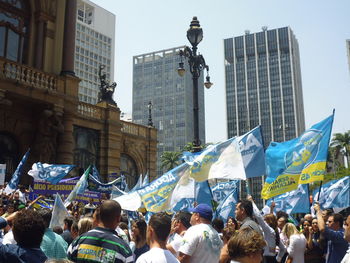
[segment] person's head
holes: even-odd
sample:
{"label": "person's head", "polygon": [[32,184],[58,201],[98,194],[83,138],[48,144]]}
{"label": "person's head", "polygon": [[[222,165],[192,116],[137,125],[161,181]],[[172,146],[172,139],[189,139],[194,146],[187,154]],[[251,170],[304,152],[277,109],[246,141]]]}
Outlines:
{"label": "person's head", "polygon": [[97,207],[94,212],[93,215],[93,227],[97,227],[100,223],[101,222],[100,217],[100,207]]}
{"label": "person's head", "polygon": [[79,230],[78,227],[78,223],[75,221],[74,221],[71,227],[70,232],[73,239],[74,239],[79,236],[79,232],[78,234]]}
{"label": "person's head", "polygon": [[26,187],[23,185],[19,185],[19,190],[23,193],[25,193]]}
{"label": "person's head", "polygon": [[19,193],[16,191],[14,194],[14,200],[19,200]]}
{"label": "person's head", "polygon": [[18,212],[13,221],[13,226],[12,230],[13,232],[14,238],[19,246],[23,247],[32,248],[39,248],[46,228],[43,220],[41,216],[36,211],[32,210],[23,210]]}
{"label": "person's head", "polygon": [[198,204],[196,207],[192,208],[189,209],[189,212],[192,213],[191,219],[190,221],[191,225],[194,225],[202,223],[210,224],[210,223],[212,219],[212,210],[210,206],[206,204]]}
{"label": "person's head", "polygon": [[225,227],[222,232],[222,239],[225,245],[228,242],[231,237],[235,232],[235,230],[233,228]]}
{"label": "person's head", "polygon": [[235,218],[234,218],[230,216],[231,217],[228,217],[226,225],[226,227],[230,228],[234,230],[238,230],[239,226],[238,223]]}
{"label": "person's head", "polygon": [[344,223],[344,227],[345,231],[344,232],[344,238],[346,241],[350,243],[350,215],[348,215],[347,218]]}
{"label": "person's head", "polygon": [[335,213],[329,216],[327,221],[328,225],[329,228],[336,231],[342,228],[343,228],[343,223],[344,219],[342,215],[338,213]]}
{"label": "person's head", "polygon": [[276,229],[278,224],[277,223],[277,219],[275,215],[271,214],[266,214],[268,215],[265,215],[264,219],[265,221],[271,228]]}
{"label": "person's head", "polygon": [[173,219],[172,226],[174,228],[173,231],[179,234],[191,227],[191,222],[190,224],[191,217],[191,213],[183,211],[180,211],[175,214]]}
{"label": "person's head", "polygon": [[257,232],[250,228],[243,228],[234,233],[228,242],[228,246],[227,244],[229,255],[231,260],[240,261],[238,262],[260,263],[262,260],[262,255],[263,249],[266,244],[262,236]]}
{"label": "person's head", "polygon": [[140,242],[144,242],[146,239],[146,235],[147,225],[145,221],[141,219],[137,219],[139,220],[133,221],[132,226],[132,234],[134,239],[136,243]]}
{"label": "person's head", "polygon": [[79,236],[87,232],[93,228],[93,218],[91,217],[84,217],[80,219],[78,223],[78,234]]}
{"label": "person's head", "polygon": [[212,222],[212,225],[215,230],[219,233],[222,233],[222,231],[224,228],[224,224],[223,220],[219,218],[215,218]]}
{"label": "person's head", "polygon": [[71,229],[71,227],[74,221],[74,218],[70,216],[65,218],[64,219],[64,230],[66,230],[70,231]]}
{"label": "person's head", "polygon": [[48,228],[49,227],[52,216],[52,214],[51,210],[47,208],[43,208],[38,211],[39,215],[41,216],[44,221],[46,228]]}
{"label": "person's head", "polygon": [[80,217],[80,213],[79,208],[77,211],[76,209],[73,213],[74,220],[79,221]]}
{"label": "person's head", "polygon": [[311,214],[306,214],[304,217],[304,219],[310,223],[311,225],[312,218],[313,218]]}
{"label": "person's head", "polygon": [[9,203],[7,206],[7,212],[8,214],[12,214],[15,210],[14,205],[13,203]]}
{"label": "person's head", "polygon": [[163,243],[165,244],[170,232],[171,228],[171,220],[170,216],[163,212],[155,214],[153,214],[150,219],[149,222],[147,229],[147,243],[150,244],[155,241],[159,243]]}
{"label": "person's head", "polygon": [[326,209],[322,211],[322,217],[325,223],[327,224],[328,219],[331,214],[333,213],[332,210],[333,209]]}
{"label": "person's head", "polygon": [[318,232],[319,230],[318,226],[318,222],[317,218],[313,218],[312,223],[312,229],[314,232]]}
{"label": "person's head", "polygon": [[99,213],[100,215],[100,220],[104,227],[107,228],[112,229],[114,230],[118,225],[120,221],[121,212],[121,208],[120,204],[117,201],[113,200],[107,200],[101,204]]}
{"label": "person's head", "polygon": [[253,213],[253,209],[252,202],[248,200],[244,199],[242,200],[240,200],[236,206],[235,212],[235,216],[237,220],[242,221],[246,218],[248,217],[252,217]]}
{"label": "person's head", "polygon": [[282,231],[286,236],[289,240],[290,236],[291,236],[295,234],[299,234],[298,230],[297,229],[294,224],[290,223],[286,223],[282,230]]}
{"label": "person's head", "polygon": [[277,220],[277,225],[280,230],[282,230],[285,225],[287,222],[287,218],[283,216],[281,218],[280,216]]}
{"label": "person's head", "polygon": [[63,233],[63,230],[61,226],[54,226],[52,230],[54,230],[52,231],[60,235]]}
{"label": "person's head", "polygon": [[303,229],[308,229],[311,225],[311,223],[309,223],[313,221],[312,220],[310,221],[306,219],[305,219],[303,223]]}

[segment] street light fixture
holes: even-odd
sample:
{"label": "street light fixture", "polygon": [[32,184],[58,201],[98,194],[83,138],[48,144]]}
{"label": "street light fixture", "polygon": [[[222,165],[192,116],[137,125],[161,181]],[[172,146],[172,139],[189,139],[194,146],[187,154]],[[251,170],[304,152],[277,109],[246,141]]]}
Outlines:
{"label": "street light fixture", "polygon": [[184,50],[179,51],[180,58],[179,67],[177,71],[181,77],[185,75],[185,71],[183,59],[184,57],[188,59],[189,66],[193,81],[193,103],[194,135],[194,139],[193,144],[194,152],[200,151],[201,142],[199,138],[199,119],[198,112],[199,108],[198,103],[198,79],[201,73],[205,69],[207,72],[206,80],[204,86],[208,89],[214,84],[210,82],[209,70],[209,66],[205,62],[204,57],[200,54],[197,55],[197,45],[202,41],[203,37],[203,31],[196,16],[192,18],[194,19],[191,22],[190,27],[187,31],[187,38],[191,44],[192,48],[185,46]]}
{"label": "street light fixture", "polygon": [[148,117],[148,125],[149,127],[153,127],[152,112],[153,105],[151,101],[149,101],[148,106],[148,114],[149,112]]}

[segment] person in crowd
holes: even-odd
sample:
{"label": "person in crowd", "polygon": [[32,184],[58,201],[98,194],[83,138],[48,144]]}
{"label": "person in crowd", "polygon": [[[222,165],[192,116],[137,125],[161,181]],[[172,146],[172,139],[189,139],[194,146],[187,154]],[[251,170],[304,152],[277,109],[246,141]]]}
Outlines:
{"label": "person in crowd", "polygon": [[263,235],[262,231],[258,224],[252,219],[253,215],[253,206],[251,201],[245,199],[239,201],[236,206],[235,212],[235,216],[238,221],[240,221],[241,225],[240,224],[240,229],[247,227],[251,228],[258,232],[259,234]]}
{"label": "person in crowd", "polygon": [[54,226],[52,230],[54,230],[52,231],[60,235],[63,233],[63,230],[61,226]]}
{"label": "person in crowd", "polygon": [[294,224],[290,223],[286,223],[282,230],[283,234],[288,238],[288,244],[287,248],[288,256],[286,262],[287,263],[304,263],[304,255],[306,248],[306,239],[303,234],[300,233],[294,225]]}
{"label": "person in crowd", "polygon": [[85,215],[87,214],[91,214],[91,216],[96,208],[96,205],[94,203],[93,198],[89,198],[89,202],[84,206],[84,213]]}
{"label": "person in crowd", "polygon": [[22,211],[14,213],[8,216],[7,219],[0,217],[0,228],[3,228],[7,225],[8,221],[13,221],[13,231],[14,237],[17,243],[16,245],[12,244],[4,245],[0,243],[0,262],[43,263],[45,262],[47,258],[43,251],[39,248],[42,241],[45,230],[45,224],[42,218],[36,211],[32,210],[22,210]]}
{"label": "person in crowd", "polygon": [[328,218],[328,225],[325,224],[323,217],[322,210],[317,202],[314,207],[317,217],[318,227],[320,231],[328,241],[327,248],[327,256],[326,263],[339,263],[344,257],[348,247],[348,242],[344,239],[343,216],[337,213],[331,214]]}
{"label": "person in crowd", "polygon": [[304,219],[309,222],[310,226],[311,226],[312,221],[313,217],[311,214],[305,214]]}
{"label": "person in crowd", "polygon": [[[263,256],[264,260],[264,263],[272,263],[281,262],[283,256],[286,250],[286,249],[282,242],[280,242],[279,233],[277,229],[277,220],[273,214],[267,214],[264,219],[259,210],[255,204],[250,194],[247,199],[252,202],[253,208],[253,213],[263,231],[264,238],[267,244],[264,248]],[[278,254],[276,257],[276,247],[279,247]]]}
{"label": "person in crowd", "polygon": [[135,256],[135,261],[136,261],[138,257],[149,250],[149,246],[146,241],[146,235],[147,225],[146,223],[142,218],[132,222],[132,238],[133,244],[130,244],[131,249],[132,249]]}
{"label": "person in crowd", "polygon": [[131,239],[129,231],[128,224],[124,222],[120,222],[119,224],[119,228],[123,230],[128,239],[128,243],[130,243]]}
{"label": "person in crowd", "polygon": [[191,227],[191,223],[190,222],[191,218],[191,214],[189,212],[181,211],[180,211],[175,214],[173,219],[172,222],[171,233],[172,237],[169,237],[168,243],[166,247],[170,251],[177,257],[179,253],[178,252],[180,247],[182,243],[183,237],[189,227]]}
{"label": "person in crowd", "polygon": [[124,262],[126,263],[134,261],[132,251],[122,238],[120,238],[115,230],[118,225],[120,220],[121,210],[119,203],[113,200],[106,200],[100,205],[98,215],[94,214],[94,221],[98,226],[84,234],[83,234],[73,241],[68,250],[68,258],[73,261],[79,263],[88,261],[91,262],[104,262],[107,258],[109,262],[120,263]]}
{"label": "person in crowd", "polygon": [[4,245],[9,244],[17,244],[16,239],[15,241],[12,229],[12,221],[8,221],[8,224],[3,230],[4,235],[3,238],[2,242]]}
{"label": "person in crowd", "polygon": [[261,263],[263,258],[262,257],[262,253],[263,249],[266,245],[262,235],[256,231],[249,227],[243,227],[237,231],[233,234],[228,243],[228,251],[231,259],[231,263]]}
{"label": "person in crowd", "polygon": [[71,231],[70,229],[71,235],[73,240],[77,238],[79,235],[78,222],[74,221],[71,227]]}
{"label": "person in crowd", "polygon": [[350,215],[348,215],[347,218],[344,223],[344,239],[348,242],[349,246],[347,251],[344,257],[341,262],[342,263],[349,263],[350,261]]}
{"label": "person in crowd", "polygon": [[222,231],[224,228],[224,224],[223,220],[219,218],[215,218],[214,220],[213,218],[211,225],[212,223],[213,228],[218,232],[220,237],[222,237]]}
{"label": "person in crowd", "polygon": [[239,225],[237,221],[234,217],[229,216],[227,220],[226,227],[231,228],[235,231],[239,229]]}
{"label": "person in crowd", "polygon": [[324,238],[319,231],[317,218],[312,219],[312,225],[307,228],[306,228],[304,224],[304,234],[307,240],[307,249],[305,255],[305,262],[310,263],[325,263],[324,252],[326,245],[326,243]]}
{"label": "person in crowd", "polygon": [[180,262],[210,263],[219,261],[220,251],[223,245],[222,241],[219,236],[216,230],[211,226],[212,214],[212,210],[210,206],[206,204],[200,204],[193,208],[188,211],[192,213],[191,220],[191,226],[186,232],[183,238],[183,242],[179,249],[179,257]]}
{"label": "person in crowd", "polygon": [[322,211],[322,217],[326,225],[327,225],[328,220],[329,216],[333,214],[333,210],[331,209],[326,209]]}
{"label": "person in crowd", "polygon": [[74,222],[74,218],[72,217],[66,217],[64,220],[64,224],[63,231],[62,235],[61,235],[65,241],[66,241],[69,246],[73,240],[72,236],[70,231],[73,223]]}
{"label": "person in crowd", "polygon": [[147,242],[150,246],[150,250],[141,255],[137,260],[136,263],[177,263],[179,262],[175,256],[171,252],[166,249],[166,244],[171,228],[171,220],[169,216],[165,213],[158,213],[152,215],[149,222],[147,229]]}
{"label": "person in crowd", "polygon": [[16,190],[16,194],[17,192],[19,196],[19,200],[24,204],[28,203],[27,202],[26,194],[30,193],[28,192],[30,191],[27,191],[25,186],[23,185],[19,185],[18,188],[20,188]]}
{"label": "person in crowd", "polygon": [[93,228],[93,218],[88,216],[80,219],[77,225],[78,227],[78,236],[80,236],[85,233],[89,231]]}
{"label": "person in crowd", "polygon": [[8,202],[6,209],[6,211],[4,215],[2,217],[6,218],[10,215],[15,212],[15,208],[13,202]]}
{"label": "person in crowd", "polygon": [[230,258],[227,245],[229,240],[233,235],[236,231],[231,227],[225,227],[222,232],[222,236],[223,244],[224,244],[220,252],[220,254],[219,263],[228,263],[230,262]]}
{"label": "person in crowd", "polygon": [[52,213],[50,209],[44,208],[45,209],[40,209],[38,212],[44,221],[46,227],[42,242],[41,243],[40,247],[45,254],[48,258],[61,259],[67,258],[67,251],[68,245],[66,241],[59,235],[53,232],[49,227],[52,216]]}

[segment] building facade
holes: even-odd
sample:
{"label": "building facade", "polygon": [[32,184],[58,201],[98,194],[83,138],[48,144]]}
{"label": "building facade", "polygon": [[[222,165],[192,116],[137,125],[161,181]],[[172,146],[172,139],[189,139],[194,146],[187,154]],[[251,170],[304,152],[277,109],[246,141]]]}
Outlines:
{"label": "building facade", "polygon": [[77,0],[76,32],[75,49],[75,60],[74,69],[76,74],[81,80],[79,84],[79,100],[83,102],[94,104],[98,103],[99,70],[99,66],[103,65],[107,80],[114,81],[114,65],[115,29],[115,15],[88,0]]}
{"label": "building facade", "polygon": [[46,0],[0,1],[0,11],[2,15],[0,19],[0,157],[0,163],[6,163],[6,181],[10,179],[24,153],[30,148],[30,153],[21,182],[28,185],[32,179],[26,173],[34,162],[65,164],[74,164],[78,167],[71,173],[78,175],[91,164],[96,164],[103,179],[107,182],[111,173],[125,174],[131,188],[141,173],[150,172],[150,176],[154,178],[156,169],[156,153],[157,131],[153,128],[126,122],[120,120],[120,111],[118,107],[104,102],[93,105],[79,101],[78,92],[80,79],[74,73],[75,32],[76,26],[77,2],[73,0],[52,1]]}
{"label": "building facade", "polygon": [[349,72],[350,70],[350,39],[349,39],[347,40],[346,41],[346,47],[348,60]]}
{"label": "building facade", "polygon": [[[153,104],[152,111],[152,118],[154,126],[158,129],[158,145],[157,149],[158,169],[158,175],[162,174],[160,167],[160,157],[164,151],[181,151],[186,144],[193,141],[193,89],[192,76],[188,67],[188,63],[185,62],[185,66],[186,72],[184,77],[180,77],[177,72],[180,60],[179,51],[185,47],[178,47],[176,48],[168,49],[136,56],[133,57],[133,103],[132,118],[134,123],[147,125],[149,116],[148,107],[149,102]],[[200,76],[199,83],[199,137],[202,143],[205,144],[205,125],[203,75]]]}
{"label": "building facade", "polygon": [[[262,126],[264,144],[266,148],[271,141],[283,142],[297,137],[305,130],[305,125],[301,74],[298,42],[292,30],[288,27],[269,30],[263,28],[262,32],[254,33],[248,32],[244,35],[224,40],[225,64],[227,121],[228,133],[229,138],[246,133],[258,125]],[[253,196],[260,197],[262,178],[253,178],[252,187]]]}

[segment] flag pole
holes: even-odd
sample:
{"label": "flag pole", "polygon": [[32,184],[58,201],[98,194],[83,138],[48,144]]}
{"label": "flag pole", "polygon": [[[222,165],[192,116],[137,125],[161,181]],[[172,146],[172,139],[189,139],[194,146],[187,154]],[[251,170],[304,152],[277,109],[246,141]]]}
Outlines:
{"label": "flag pole", "polygon": [[319,189],[317,199],[317,203],[319,201],[321,189],[323,181],[321,181]]}

